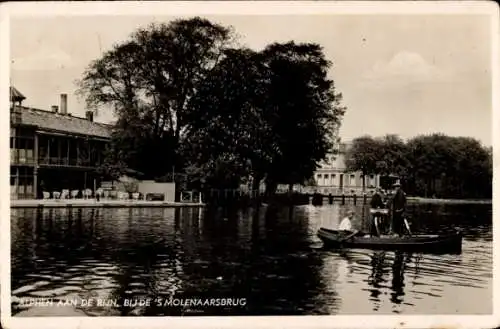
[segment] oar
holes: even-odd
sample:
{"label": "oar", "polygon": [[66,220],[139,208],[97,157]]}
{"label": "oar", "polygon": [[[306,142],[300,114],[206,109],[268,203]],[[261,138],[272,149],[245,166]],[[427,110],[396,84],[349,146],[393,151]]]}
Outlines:
{"label": "oar", "polygon": [[404,223],[407,230],[410,236],[412,235],[412,234],[409,223],[408,222],[406,216],[404,219]]}
{"label": "oar", "polygon": [[340,240],[340,243],[344,242],[351,238],[357,234],[358,234],[359,231],[355,231],[353,232]]}
{"label": "oar", "polygon": [[375,217],[374,220],[375,227],[377,234],[377,236],[380,236],[379,222],[379,218],[377,217]]}

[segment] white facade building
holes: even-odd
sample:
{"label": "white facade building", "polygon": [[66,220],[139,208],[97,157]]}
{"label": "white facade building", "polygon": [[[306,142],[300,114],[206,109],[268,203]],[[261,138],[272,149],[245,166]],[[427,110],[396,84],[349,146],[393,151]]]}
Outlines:
{"label": "white facade building", "polygon": [[[347,171],[345,161],[345,153],[350,144],[346,143],[341,143],[339,146],[338,154],[332,154],[328,155],[326,160],[322,163],[315,173],[314,177],[316,184],[315,190],[320,193],[333,195],[350,194],[354,193],[359,194],[363,192],[363,184],[361,172],[355,172]],[[380,175],[367,175],[365,178],[365,192],[369,193],[379,186],[380,186]]]}

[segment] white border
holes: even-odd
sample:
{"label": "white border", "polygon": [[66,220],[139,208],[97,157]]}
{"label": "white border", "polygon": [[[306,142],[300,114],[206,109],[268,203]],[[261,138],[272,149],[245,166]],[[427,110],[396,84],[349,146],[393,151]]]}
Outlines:
{"label": "white border", "polygon": [[[0,176],[0,213],[2,216],[0,222],[0,254],[1,258],[0,267],[0,294],[1,318],[2,326],[6,324],[4,317],[10,317],[11,314],[9,305],[10,303],[10,246],[10,194],[7,190],[10,183],[10,165],[10,147],[7,141],[8,137],[0,139],[0,153],[5,155],[0,157],[0,172],[6,173]],[[0,116],[0,131],[4,132],[4,135],[10,134],[10,32],[10,28],[8,12],[5,11],[5,6],[0,5],[0,109],[2,109]]]}
{"label": "white border", "polygon": [[[365,1],[349,2],[317,1],[313,2],[299,1],[255,1],[221,2],[210,1],[206,2],[72,2],[0,3],[0,99],[2,111],[1,130],[8,132],[10,58],[9,53],[9,16],[33,16],[73,15],[80,16],[113,15],[127,16],[162,15],[240,15],[369,14],[445,14],[449,15],[464,14],[486,14],[492,19],[493,114],[492,130],[494,158],[494,200],[500,192],[496,177],[499,164],[500,147],[497,142],[500,137],[500,116],[498,112],[500,107],[499,36],[499,10],[495,2],[479,1],[435,1],[369,2]],[[397,315],[342,316],[236,317],[134,317],[72,318],[57,317],[33,318],[12,318],[10,312],[10,238],[10,211],[8,183],[8,175],[0,175],[1,184],[0,209],[3,215],[0,228],[1,248],[1,322],[7,328],[50,328],[117,327],[138,328],[143,327],[226,328],[245,325],[249,327],[280,327],[295,328],[299,327],[330,328],[362,327],[375,328],[428,328],[432,327],[445,328],[493,328],[500,324],[498,309],[499,302],[494,298],[493,310],[494,314],[490,316],[418,316]],[[0,157],[2,172],[7,173],[10,169],[7,139],[0,141],[0,152],[6,156]],[[497,205],[493,202],[493,223],[494,237],[498,236],[499,225],[494,224],[498,219]],[[498,253],[495,246],[493,253],[494,269],[494,278],[497,278]],[[494,297],[499,296],[499,286],[494,279],[493,286]]]}

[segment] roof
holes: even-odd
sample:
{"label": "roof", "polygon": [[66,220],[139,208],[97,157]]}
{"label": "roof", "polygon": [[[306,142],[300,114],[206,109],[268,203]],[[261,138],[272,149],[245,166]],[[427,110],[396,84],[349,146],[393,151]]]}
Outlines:
{"label": "roof", "polygon": [[84,118],[68,115],[64,115],[48,111],[21,106],[16,106],[17,109],[20,109],[21,117],[21,123],[24,124],[37,126],[40,130],[49,130],[67,133],[71,133],[104,138],[110,138],[112,130],[112,126],[110,125],[96,122],[92,122]]}
{"label": "roof", "polygon": [[14,87],[11,86],[10,89],[10,100],[15,102],[22,101],[25,99],[26,99],[26,97]]}

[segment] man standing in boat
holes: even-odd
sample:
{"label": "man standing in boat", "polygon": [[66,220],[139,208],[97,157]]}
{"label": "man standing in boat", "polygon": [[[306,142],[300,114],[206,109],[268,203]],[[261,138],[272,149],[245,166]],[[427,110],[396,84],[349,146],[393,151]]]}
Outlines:
{"label": "man standing in boat", "polygon": [[[383,220],[380,215],[379,213],[374,213],[372,217],[371,216],[370,227],[370,234],[373,236],[380,236],[382,229],[384,225]],[[370,208],[374,210],[384,209],[386,208],[382,198],[382,192],[380,187],[377,187],[374,194],[373,195],[370,202]],[[378,217],[378,223],[375,222]]]}
{"label": "man standing in boat", "polygon": [[394,186],[396,190],[391,202],[392,214],[393,232],[401,236],[403,235],[404,227],[404,221],[403,217],[406,207],[406,195],[402,189],[401,185],[398,181]]}

